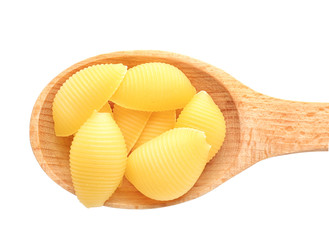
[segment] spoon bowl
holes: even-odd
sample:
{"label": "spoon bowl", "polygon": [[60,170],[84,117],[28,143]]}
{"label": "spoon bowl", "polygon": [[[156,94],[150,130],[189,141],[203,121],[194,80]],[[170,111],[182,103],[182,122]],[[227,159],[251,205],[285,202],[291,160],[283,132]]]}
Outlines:
{"label": "spoon bowl", "polygon": [[213,159],[209,162],[197,182],[189,192],[177,199],[170,201],[158,201],[150,199],[141,194],[134,186],[124,179],[121,185],[112,196],[104,205],[119,208],[129,208],[133,209],[162,207],[180,203],[196,198],[210,191],[226,181],[259,161],[267,158],[284,154],[308,151],[328,151],[329,139],[329,103],[309,103],[288,101],[274,98],[258,93],[247,87],[222,70],[201,61],[185,56],[173,53],[160,51],[124,51],[96,56],[77,63],[62,72],[47,85],[38,98],[33,109],[30,124],[30,139],[32,148],[36,158],[42,168],[55,182],[68,191],[74,194],[74,190],[71,178],[69,164],[69,151],[72,137],[55,137],[52,111],[52,102],[61,85],[74,73],[84,68],[95,64],[110,63],[121,63],[129,67],[148,62],[161,62],[168,63],[177,67],[184,72],[198,91],[203,90],[208,92],[224,114],[227,127],[227,134],[223,146]]}

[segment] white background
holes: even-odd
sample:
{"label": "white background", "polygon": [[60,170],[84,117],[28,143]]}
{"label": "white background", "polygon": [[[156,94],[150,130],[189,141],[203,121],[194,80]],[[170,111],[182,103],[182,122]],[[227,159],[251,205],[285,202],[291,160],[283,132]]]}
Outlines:
{"label": "white background", "polygon": [[0,1],[0,56],[1,138],[0,193],[0,239],[227,239],[329,239],[329,152],[306,153],[277,157],[260,162],[199,199],[171,207],[149,210],[127,210],[108,208],[86,209],[77,201],[76,197],[55,184],[40,168],[32,153],[29,141],[29,121],[33,105],[39,94],[48,82],[64,69],[81,60],[99,54],[122,50],[146,49],[171,51],[187,55],[204,61],[223,69],[248,86],[267,95],[292,100],[329,102],[328,86],[329,76],[329,14],[328,1],[206,1],[119,1]]}

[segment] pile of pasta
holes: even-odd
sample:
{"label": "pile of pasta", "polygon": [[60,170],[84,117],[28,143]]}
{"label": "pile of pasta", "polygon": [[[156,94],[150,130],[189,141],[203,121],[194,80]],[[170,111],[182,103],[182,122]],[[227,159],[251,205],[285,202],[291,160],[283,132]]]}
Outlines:
{"label": "pile of pasta", "polygon": [[[55,134],[62,137],[74,135],[70,150],[70,169],[75,193],[81,203],[88,207],[94,207],[103,206],[105,201],[109,199],[118,187],[124,176],[143,194],[149,198],[161,201],[173,200],[183,195],[191,189],[200,176],[206,165],[214,156],[222,146],[225,136],[226,130],[224,117],[220,110],[208,93],[204,91],[196,92],[190,81],[183,72],[176,67],[165,63],[152,62],[138,65],[129,69],[122,64],[101,64],[90,66],[79,71],[67,79],[56,95],[53,102],[53,114]],[[177,119],[176,112],[181,111]]]}

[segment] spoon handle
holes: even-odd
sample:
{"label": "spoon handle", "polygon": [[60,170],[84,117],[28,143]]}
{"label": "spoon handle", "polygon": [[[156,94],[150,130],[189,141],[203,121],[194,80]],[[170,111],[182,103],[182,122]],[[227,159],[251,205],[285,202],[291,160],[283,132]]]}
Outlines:
{"label": "spoon handle", "polygon": [[329,145],[329,103],[311,103],[287,101],[273,98],[263,95],[258,97],[254,104],[249,105],[248,109],[240,121],[243,130],[244,126],[248,129],[247,134],[247,143],[255,145],[247,147],[261,150],[261,156],[258,157],[259,160],[270,157],[292,153],[312,151],[328,151]]}

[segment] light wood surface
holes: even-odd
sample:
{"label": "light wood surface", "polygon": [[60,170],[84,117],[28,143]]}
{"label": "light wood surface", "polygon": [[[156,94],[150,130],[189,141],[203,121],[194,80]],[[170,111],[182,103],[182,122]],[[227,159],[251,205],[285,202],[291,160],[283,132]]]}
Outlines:
{"label": "light wood surface", "polygon": [[73,137],[55,137],[52,113],[52,102],[56,93],[65,80],[79,70],[88,66],[101,63],[122,63],[130,67],[143,63],[156,61],[172,64],[184,72],[198,91],[203,90],[207,91],[218,105],[224,114],[227,124],[227,136],[221,149],[217,154],[207,165],[201,176],[193,188],[185,195],[175,200],[164,202],[152,200],[142,195],[125,179],[115,193],[104,205],[121,208],[150,208],[166,206],[184,202],[198,197],[210,191],[237,174],[261,160],[271,157],[285,154],[309,151],[328,151],[329,139],[329,103],[312,103],[285,101],[267,96],[256,92],[247,87],[222,70],[201,61],[177,54],[159,51],[127,51],[101,55],[87,59],[68,68],[52,80],[42,92],[36,102],[32,113],[30,125],[30,135],[31,145],[36,158],[42,168],[54,181],[67,190],[74,194],[69,167],[69,149]]}

